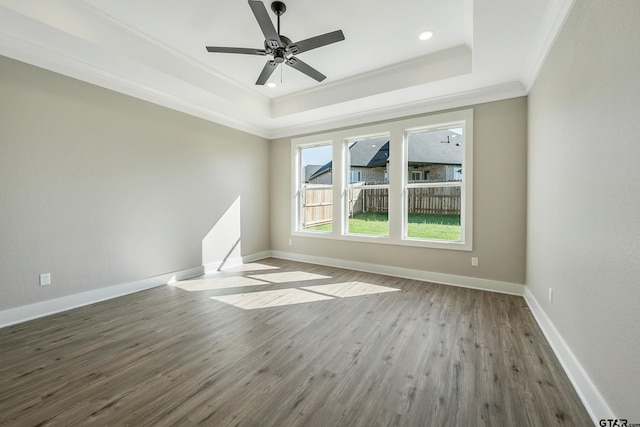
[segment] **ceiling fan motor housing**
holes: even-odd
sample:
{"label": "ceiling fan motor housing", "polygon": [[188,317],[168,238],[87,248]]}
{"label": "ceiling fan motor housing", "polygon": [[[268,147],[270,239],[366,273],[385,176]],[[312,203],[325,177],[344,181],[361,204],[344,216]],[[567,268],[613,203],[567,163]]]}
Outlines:
{"label": "ceiling fan motor housing", "polygon": [[284,14],[286,10],[286,6],[283,2],[279,1],[276,1],[272,2],[271,7],[272,11],[278,16],[280,16]]}
{"label": "ceiling fan motor housing", "polygon": [[282,63],[291,56],[296,53],[297,50],[296,47],[288,37],[280,35],[280,38],[284,47],[279,47],[271,48],[265,39],[265,50],[267,54],[273,55],[274,59],[276,63]]}

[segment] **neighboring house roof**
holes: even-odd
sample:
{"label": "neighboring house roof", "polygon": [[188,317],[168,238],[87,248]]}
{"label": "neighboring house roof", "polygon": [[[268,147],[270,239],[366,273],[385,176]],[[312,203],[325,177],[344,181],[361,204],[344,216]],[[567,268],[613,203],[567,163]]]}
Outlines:
{"label": "neighboring house roof", "polygon": [[321,165],[306,165],[304,171],[304,182],[308,182],[311,177],[312,176],[323,166]]}
{"label": "neighboring house roof", "polygon": [[349,150],[350,156],[350,165],[357,167],[376,167],[386,165],[389,155],[389,138],[378,138],[376,139],[370,139],[362,141],[358,141],[352,144]]}
{"label": "neighboring house roof", "polygon": [[[375,139],[369,139],[353,143],[349,149],[350,155],[350,162],[352,167],[376,167],[386,165],[389,155],[389,138],[377,138]],[[308,179],[311,179],[330,171],[332,167],[332,162],[329,162],[315,171]]]}
{"label": "neighboring house roof", "polygon": [[462,139],[461,135],[449,130],[441,130],[443,131],[419,132],[409,134],[408,155],[409,164],[441,164],[462,165],[462,160],[463,148],[461,143]]}
{"label": "neighboring house roof", "polygon": [[332,167],[332,163],[331,161],[326,164],[322,166],[317,170],[310,176],[309,175],[309,180],[310,180],[318,176],[323,174],[323,173],[331,171]]}
{"label": "neighboring house roof", "polygon": [[[449,130],[420,132],[409,133],[408,156],[408,161],[410,165],[423,164],[443,164],[458,165],[462,164],[463,146],[459,143],[462,139],[460,135]],[[376,167],[385,166],[389,157],[389,138],[375,138],[354,142],[349,149],[350,157],[350,166],[355,167]],[[323,165],[308,177],[309,180],[331,170],[333,162]]]}

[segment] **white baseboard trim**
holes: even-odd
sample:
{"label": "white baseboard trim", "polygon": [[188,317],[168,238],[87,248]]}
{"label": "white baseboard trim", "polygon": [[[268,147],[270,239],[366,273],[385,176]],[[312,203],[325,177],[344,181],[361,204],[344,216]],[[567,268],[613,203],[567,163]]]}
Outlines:
{"label": "white baseboard trim", "polygon": [[244,264],[261,260],[272,256],[272,251],[268,250],[245,256],[242,257],[242,263]]}
{"label": "white baseboard trim", "polygon": [[0,311],[0,327],[4,327],[76,308],[148,289],[192,277],[204,274],[203,266],[192,268],[135,281],[79,293]]}
{"label": "white baseboard trim", "polygon": [[217,271],[222,267],[228,267],[256,261],[271,256],[270,251],[264,251],[258,253],[247,255],[184,270],[164,274],[136,281],[102,288],[40,302],[0,311],[0,328],[16,324],[83,306],[118,297],[163,285]]}
{"label": "white baseboard trim", "polygon": [[204,265],[204,274],[209,274],[218,272],[222,269],[239,265],[243,263],[243,257],[236,257],[234,258],[229,258],[222,261],[218,261]]}
{"label": "white baseboard trim", "polygon": [[524,285],[520,284],[463,276],[396,267],[331,258],[306,255],[281,251],[271,251],[270,255],[275,258],[316,264],[353,270],[380,274],[435,283],[455,286],[522,296],[524,292]]}
{"label": "white baseboard trim", "polygon": [[595,425],[602,419],[614,419],[616,418],[604,399],[595,386],[582,366],[547,315],[529,288],[525,287],[524,297],[533,315],[563,368],[570,380]]}
{"label": "white baseboard trim", "polygon": [[216,273],[223,269],[240,265],[252,262],[269,257],[271,255],[269,250],[257,253],[248,255],[240,257],[229,258],[225,260],[212,263],[204,265],[204,274],[209,274]]}

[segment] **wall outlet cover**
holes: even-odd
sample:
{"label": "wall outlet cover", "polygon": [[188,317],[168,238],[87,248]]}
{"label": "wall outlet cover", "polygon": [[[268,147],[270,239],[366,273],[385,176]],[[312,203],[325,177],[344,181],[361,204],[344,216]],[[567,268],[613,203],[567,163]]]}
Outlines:
{"label": "wall outlet cover", "polygon": [[40,286],[46,286],[51,284],[51,274],[49,273],[43,273],[45,274],[40,274],[39,278],[40,282]]}

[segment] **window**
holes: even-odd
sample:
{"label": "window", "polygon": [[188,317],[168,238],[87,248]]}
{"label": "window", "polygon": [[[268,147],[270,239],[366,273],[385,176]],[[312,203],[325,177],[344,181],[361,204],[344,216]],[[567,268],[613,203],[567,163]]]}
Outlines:
{"label": "window", "polygon": [[461,250],[472,250],[473,110],[462,110],[330,132],[292,139],[292,233],[303,236],[387,244]]}
{"label": "window", "polygon": [[346,175],[350,176],[344,195],[345,218],[344,229],[347,234],[378,236],[388,236],[389,230],[388,208],[389,198],[389,186],[387,169],[389,162],[389,135],[384,135],[377,137],[365,137],[346,141],[344,145]]}
{"label": "window", "polygon": [[[404,195],[404,237],[412,239],[438,240],[456,242],[462,241],[461,215],[462,211],[462,179],[464,135],[464,121],[444,128],[412,130],[405,132],[405,168],[411,172],[411,178],[405,182]],[[429,167],[430,178],[428,182],[415,179],[414,168],[424,168]]]}
{"label": "window", "polygon": [[331,232],[333,220],[332,206],[333,194],[332,145],[326,144],[308,147],[299,147],[298,155],[299,159],[298,190],[296,196],[297,216],[297,230],[302,230],[316,232]]}

